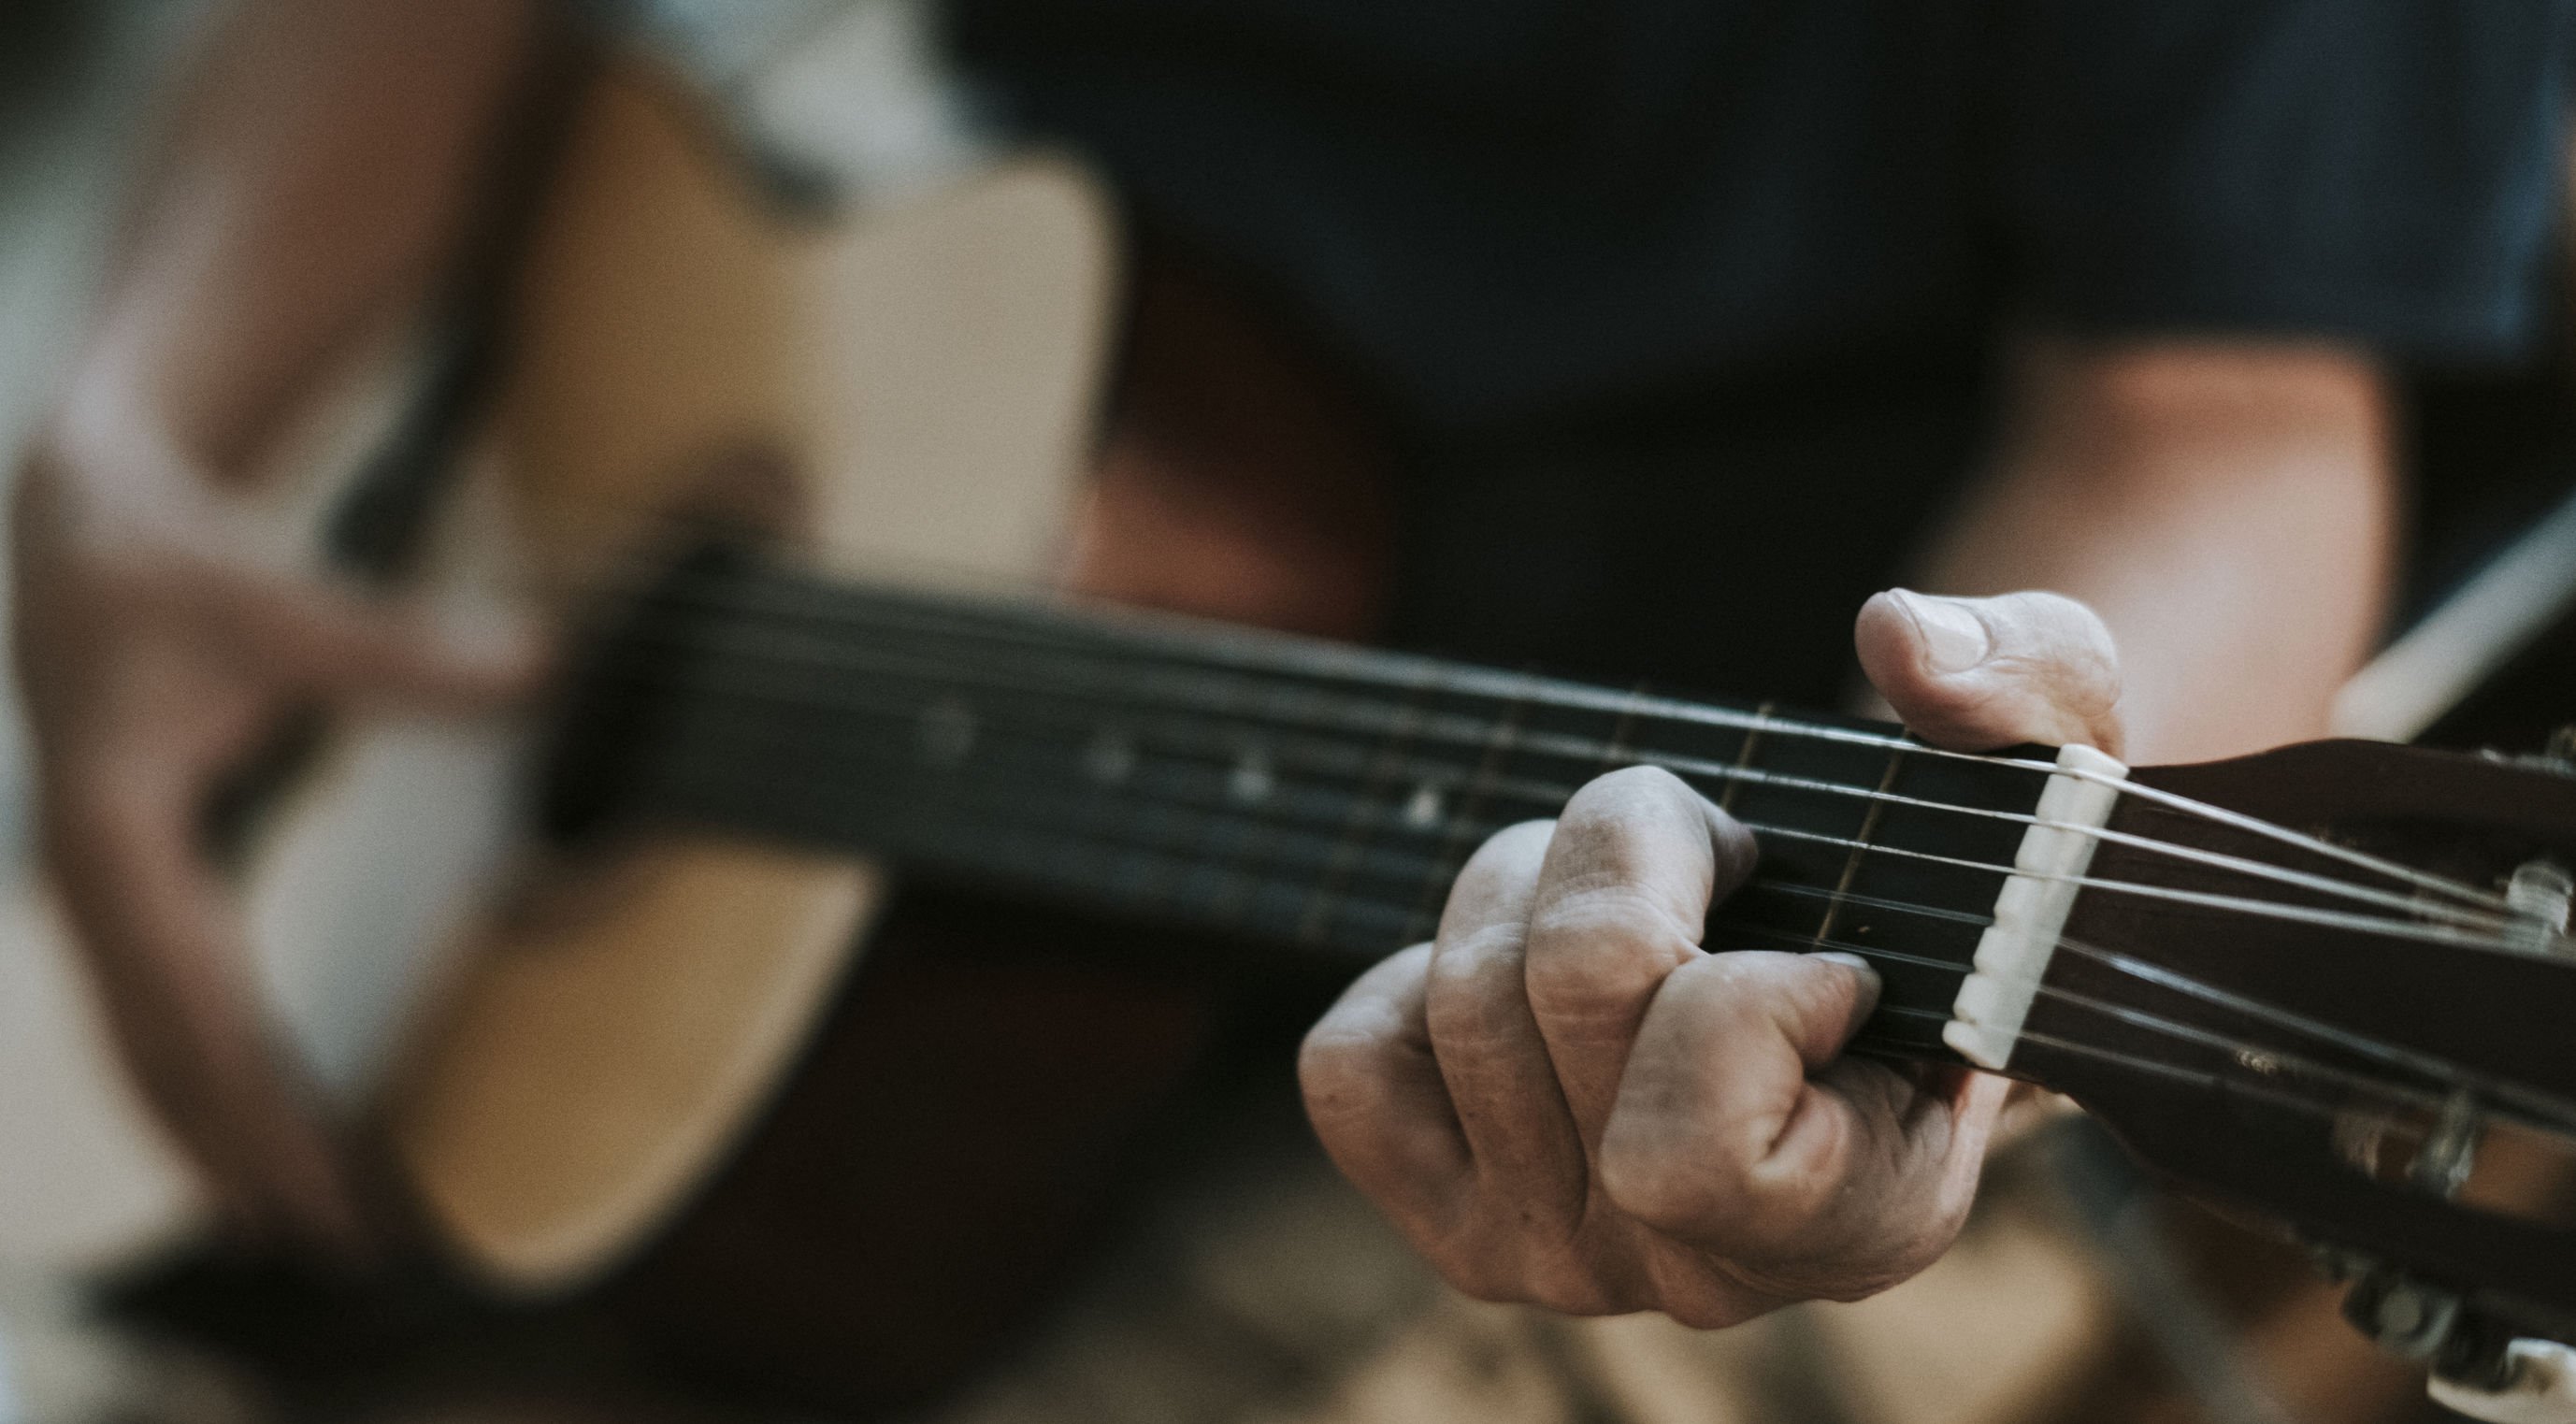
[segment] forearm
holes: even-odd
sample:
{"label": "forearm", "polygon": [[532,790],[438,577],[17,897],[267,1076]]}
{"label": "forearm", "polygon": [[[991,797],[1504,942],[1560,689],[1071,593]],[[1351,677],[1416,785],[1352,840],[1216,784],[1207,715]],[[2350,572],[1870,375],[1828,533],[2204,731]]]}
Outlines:
{"label": "forearm", "polygon": [[223,18],[178,100],[111,270],[92,335],[73,370],[52,438],[108,465],[177,465],[220,478],[238,473],[326,360],[391,301],[416,289],[455,242],[507,91],[524,71],[534,17],[532,0],[405,0],[351,5],[341,0],[249,0]]}
{"label": "forearm", "polygon": [[2390,573],[2394,498],[2388,419],[2380,379],[2364,360],[2318,347],[2165,343],[2089,349],[2052,342],[2033,349],[2018,373],[2014,420],[1993,476],[1975,491],[1930,553],[1925,581],[1933,591],[1982,594],[2027,587],[2055,589],[2091,604],[2120,643],[2129,755],[2144,761],[2198,760],[2323,734],[2333,692],[2366,655],[2382,614]]}

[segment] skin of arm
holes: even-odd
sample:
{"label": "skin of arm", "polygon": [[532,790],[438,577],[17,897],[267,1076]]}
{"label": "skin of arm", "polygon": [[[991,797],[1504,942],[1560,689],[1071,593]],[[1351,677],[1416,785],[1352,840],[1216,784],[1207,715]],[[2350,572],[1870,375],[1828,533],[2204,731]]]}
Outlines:
{"label": "skin of arm", "polygon": [[323,0],[251,0],[222,16],[179,94],[107,285],[92,336],[75,368],[56,428],[74,444],[146,429],[170,457],[213,479],[234,479],[328,360],[390,302],[412,293],[434,272],[456,238],[505,97],[526,65],[535,19],[529,0],[464,0],[347,6]]}
{"label": "skin of arm", "polygon": [[401,612],[315,578],[249,567],[239,540],[246,480],[261,447],[336,353],[431,275],[455,243],[508,92],[531,55],[531,0],[250,0],[219,16],[176,103],[107,281],[93,328],[14,490],[14,651],[35,743],[40,835],[66,917],[85,956],[119,1049],[142,1093],[202,1173],[219,1209],[247,1235],[363,1258],[367,1232],[347,1161],[248,988],[238,906],[196,844],[197,813],[212,779],[260,744],[290,708],[390,698],[461,707],[499,695],[525,677],[529,659],[471,658],[441,647]]}
{"label": "skin of arm", "polygon": [[2389,397],[2381,374],[2368,358],[2326,346],[2208,340],[2086,343],[2059,338],[2029,341],[2015,363],[2014,408],[1996,467],[1930,548],[1924,581],[1934,591],[1972,595],[2045,587],[2089,604],[2114,633],[2125,678],[2119,707],[2132,759],[2152,764],[2230,756],[2325,734],[2332,697],[2369,652],[2390,595],[2397,503]]}

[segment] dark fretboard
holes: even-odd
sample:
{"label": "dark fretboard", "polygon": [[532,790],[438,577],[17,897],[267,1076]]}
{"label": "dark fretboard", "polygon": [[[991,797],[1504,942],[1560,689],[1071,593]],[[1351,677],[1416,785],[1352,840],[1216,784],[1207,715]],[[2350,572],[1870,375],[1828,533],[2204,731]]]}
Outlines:
{"label": "dark fretboard", "polygon": [[2028,766],[1932,753],[1875,724],[1702,703],[1187,622],[890,592],[712,561],[674,575],[599,649],[549,780],[558,827],[639,816],[879,854],[905,866],[1367,961],[1429,936],[1457,869],[1490,833],[1517,821],[1552,815],[1590,777],[1640,762],[1667,766],[1753,828],[1763,850],[1754,881],[1712,912],[1711,946],[1853,950],[1877,964],[1888,988],[1866,1040],[1888,1051],[1942,1056],[1938,1034],[2046,776]]}

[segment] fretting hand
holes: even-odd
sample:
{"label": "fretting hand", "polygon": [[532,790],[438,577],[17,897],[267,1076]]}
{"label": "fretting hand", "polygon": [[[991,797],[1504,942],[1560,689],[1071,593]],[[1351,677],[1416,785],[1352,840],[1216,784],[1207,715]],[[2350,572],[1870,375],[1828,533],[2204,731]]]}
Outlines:
{"label": "fretting hand", "polygon": [[[1559,817],[1501,830],[1471,857],[1451,891],[1434,942],[1406,949],[1361,978],[1307,1038],[1300,1069],[1310,1117],[1335,1161],[1455,1286],[1483,1299],[1532,1302],[1581,1315],[1657,1309],[1693,1326],[1725,1326],[1801,1298],[1861,1298],[1916,1273],[1946,1249],[1964,1219],[2007,1082],[1958,1070],[1908,1072],[1837,1054],[1876,1001],[1877,977],[1856,958],[1702,947],[1707,912],[1748,874],[1755,850],[1749,831],[1668,773],[1639,767],[1602,776],[1576,792]],[[2105,627],[2083,606],[2047,593],[1949,600],[1897,593],[1872,598],[1857,620],[1859,658],[1875,687],[1914,733],[1961,750],[2076,740],[2118,752],[2116,659]]]}

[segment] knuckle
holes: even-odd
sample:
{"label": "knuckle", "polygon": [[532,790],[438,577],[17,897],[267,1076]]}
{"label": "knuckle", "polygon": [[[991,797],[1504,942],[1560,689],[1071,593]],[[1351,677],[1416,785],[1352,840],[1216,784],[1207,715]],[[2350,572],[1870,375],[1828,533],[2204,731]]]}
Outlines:
{"label": "knuckle", "polygon": [[1445,1045],[1502,1031],[1506,1026],[1493,1021],[1497,1014],[1517,1010],[1523,1001],[1526,925],[1519,921],[1509,921],[1477,927],[1443,940],[1430,963],[1426,985],[1427,1020],[1435,1042]]}
{"label": "knuckle", "polygon": [[1721,1185],[1730,1174],[1717,1164],[1692,1159],[1659,1140],[1647,1140],[1615,1119],[1604,1138],[1596,1165],[1603,1193],[1621,1214],[1663,1233],[1685,1237],[1694,1236],[1723,1210],[1724,1196]]}
{"label": "knuckle", "polygon": [[1551,1007],[1578,1004],[1607,994],[1625,1001],[1644,983],[1659,982],[1667,973],[1698,954],[1696,927],[1683,923],[1656,898],[1631,884],[1614,881],[1575,888],[1550,900],[1533,912],[1528,931],[1529,943],[1577,953],[1529,953],[1526,980],[1534,1006]]}
{"label": "knuckle", "polygon": [[1661,900],[1633,882],[1603,875],[1567,885],[1562,891],[1534,910],[1530,922],[1530,933],[1603,944],[1634,943],[1663,950],[1674,943],[1693,944],[1696,937]]}
{"label": "knuckle", "polygon": [[1559,835],[1574,837],[1608,855],[1616,856],[1621,848],[1675,820],[1681,811],[1696,819],[1702,797],[1671,771],[1658,766],[1638,765],[1599,775],[1579,788],[1568,801],[1559,819]]}
{"label": "knuckle", "polygon": [[1462,990],[1471,991],[1483,988],[1491,975],[1506,968],[1517,968],[1524,955],[1529,925],[1523,920],[1503,920],[1457,930],[1440,941],[1429,965],[1427,991],[1436,999]]}

